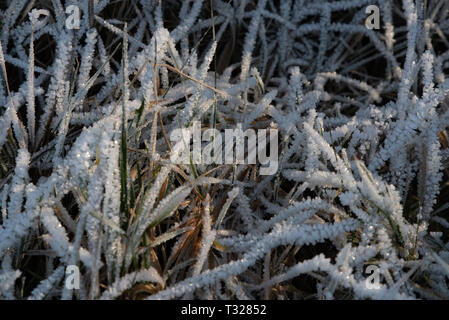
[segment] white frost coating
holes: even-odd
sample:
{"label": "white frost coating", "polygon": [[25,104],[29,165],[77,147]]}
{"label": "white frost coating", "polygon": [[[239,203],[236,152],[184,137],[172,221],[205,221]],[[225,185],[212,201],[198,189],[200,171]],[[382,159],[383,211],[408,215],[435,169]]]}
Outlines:
{"label": "white frost coating", "polygon": [[[259,1],[136,1],[124,10],[105,10],[115,5],[113,0],[82,1],[79,8],[86,14],[89,1],[94,3],[95,24],[83,13],[79,30],[65,29],[65,5],[56,0],[42,10],[37,1],[9,1],[0,16],[0,299],[116,299],[145,285],[145,298],[240,299],[288,299],[296,296],[288,287],[299,274],[314,277],[317,285],[304,294],[320,299],[335,299],[342,296],[357,299],[449,299],[448,273],[447,200],[449,98],[449,25],[447,21],[448,0],[373,1],[369,0]],[[215,147],[224,132],[240,127],[257,131],[259,146],[243,147],[245,155],[261,155],[257,161],[233,161],[221,165],[204,160],[205,149],[217,159],[233,155],[237,140],[222,151]],[[194,135],[197,124],[204,140],[192,139],[192,159],[179,161],[181,146],[170,140],[181,128]],[[81,283],[80,290],[64,287],[64,272],[70,265],[79,265]],[[378,31],[365,28],[366,6],[378,5],[382,24]],[[376,267],[381,280],[375,291],[367,287],[367,266]],[[25,256],[45,255],[38,269],[26,263]],[[276,169],[266,176],[267,154],[275,155]],[[434,233],[434,221],[442,227]]]}
{"label": "white frost coating", "polygon": [[150,269],[140,271],[126,275],[117,280],[104,292],[100,298],[102,300],[111,300],[116,298],[121,295],[125,291],[131,288],[135,283],[142,282],[152,282],[164,287],[164,281],[162,278],[154,268],[148,268]]}

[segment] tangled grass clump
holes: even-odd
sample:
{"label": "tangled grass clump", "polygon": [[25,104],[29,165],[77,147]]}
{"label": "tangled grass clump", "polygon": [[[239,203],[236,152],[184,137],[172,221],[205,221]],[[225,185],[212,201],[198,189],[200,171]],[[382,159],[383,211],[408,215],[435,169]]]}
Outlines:
{"label": "tangled grass clump", "polygon": [[[13,0],[0,3],[0,299],[449,299],[449,189],[448,180],[449,66],[449,0],[347,0],[343,1],[267,0],[112,1],[108,0]],[[261,174],[261,164],[237,162],[221,164],[197,161],[177,163],[172,138],[177,129],[193,130],[193,123],[201,123],[201,131],[235,129],[278,130],[277,171],[269,175]],[[367,6],[379,7],[381,29],[366,28]],[[69,28],[66,8],[72,5],[81,10],[79,28]],[[372,283],[366,269],[373,265],[380,282]],[[257,147],[272,151],[276,144],[264,139]]]}

